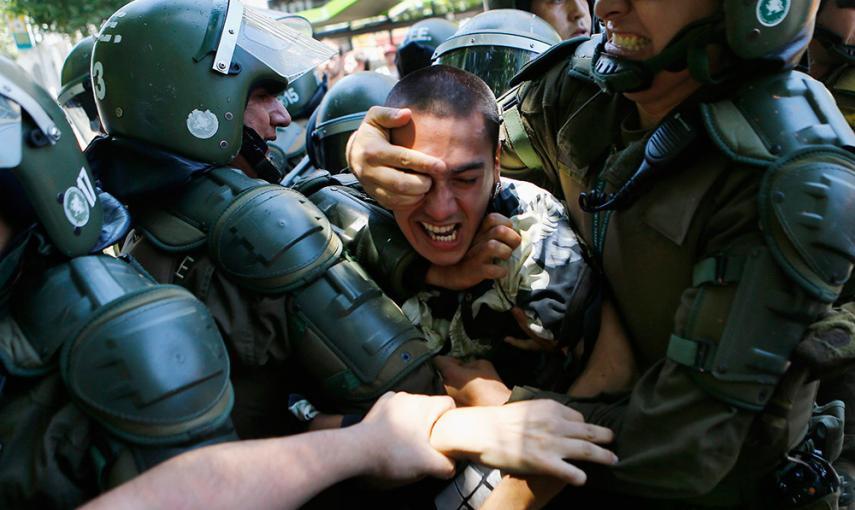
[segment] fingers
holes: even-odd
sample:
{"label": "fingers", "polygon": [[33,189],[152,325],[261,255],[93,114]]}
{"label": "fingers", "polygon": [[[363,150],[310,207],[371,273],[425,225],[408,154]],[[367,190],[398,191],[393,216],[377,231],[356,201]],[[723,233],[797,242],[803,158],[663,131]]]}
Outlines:
{"label": "fingers", "polygon": [[482,223],[475,237],[473,244],[491,239],[501,242],[512,250],[517,248],[521,242],[521,237],[519,233],[513,229],[513,224],[509,219],[498,213],[490,213]]}
{"label": "fingers", "polygon": [[425,461],[424,474],[442,479],[449,479],[453,477],[455,472],[455,464],[453,460],[432,449],[427,453],[428,458]]}
{"label": "fingers", "polygon": [[434,396],[428,396],[418,395],[419,398],[427,401],[431,407],[431,414],[434,420],[438,419],[441,415],[455,407],[454,401],[451,397],[442,395]]}
{"label": "fingers", "polygon": [[549,475],[569,484],[575,486],[580,486],[584,485],[587,479],[586,473],[577,467],[560,459],[551,458],[543,463],[543,474]]}
{"label": "fingers", "polygon": [[363,186],[366,192],[374,198],[383,206],[389,209],[393,210],[411,207],[415,206],[424,199],[424,194],[395,193],[378,185],[370,183],[367,179],[362,181]]}
{"label": "fingers", "polygon": [[412,115],[410,110],[379,106],[373,106],[367,111],[364,121],[365,123],[387,129],[402,127],[411,121]]}
{"label": "fingers", "polygon": [[347,158],[351,169],[367,191],[386,207],[401,207],[413,205],[419,202],[431,187],[431,180],[427,173],[444,171],[445,165],[442,160],[411,149],[394,145],[390,142],[388,129],[404,126],[411,121],[411,112],[406,109],[375,107],[370,109],[363,124],[350,138],[347,145]]}
{"label": "fingers", "polygon": [[[372,139],[370,147],[366,147],[365,158],[365,167],[363,174],[367,171],[370,173],[375,167],[389,167],[393,169],[408,170],[421,174],[439,173],[445,169],[444,161],[416,150],[391,144],[387,139]],[[411,178],[422,182],[427,181],[429,189],[430,177],[416,175]],[[398,188],[393,191],[404,191]]]}
{"label": "fingers", "polygon": [[608,428],[582,422],[574,421],[565,421],[563,425],[556,432],[565,437],[572,439],[576,439],[599,444],[606,444],[612,442],[614,438],[613,432]]}
{"label": "fingers", "polygon": [[504,226],[512,229],[513,225],[510,219],[503,215],[502,214],[494,212],[486,215],[479,228],[477,235],[488,232],[488,231],[497,226]]}
{"label": "fingers", "polygon": [[561,453],[561,458],[607,465],[612,465],[618,461],[617,456],[612,452],[602,447],[587,441],[576,439],[564,439],[557,447],[555,451]]}
{"label": "fingers", "polygon": [[506,244],[498,240],[492,239],[480,242],[475,241],[469,249],[466,256],[470,260],[470,264],[475,264],[480,268],[479,276],[493,275],[497,275],[501,273],[507,274],[507,270],[495,263],[509,259],[513,253],[513,249]]}

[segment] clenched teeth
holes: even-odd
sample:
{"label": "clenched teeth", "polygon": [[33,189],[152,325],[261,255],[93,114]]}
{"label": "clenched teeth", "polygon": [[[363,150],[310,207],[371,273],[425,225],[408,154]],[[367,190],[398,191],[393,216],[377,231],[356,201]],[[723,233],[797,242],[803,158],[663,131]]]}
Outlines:
{"label": "clenched teeth", "polygon": [[611,43],[618,48],[629,51],[638,51],[652,42],[648,39],[634,34],[626,33],[613,33],[611,35]]}
{"label": "clenched teeth", "polygon": [[424,222],[420,222],[428,235],[432,240],[442,242],[452,242],[456,240],[458,232],[458,224],[442,225],[443,226],[430,224]]}

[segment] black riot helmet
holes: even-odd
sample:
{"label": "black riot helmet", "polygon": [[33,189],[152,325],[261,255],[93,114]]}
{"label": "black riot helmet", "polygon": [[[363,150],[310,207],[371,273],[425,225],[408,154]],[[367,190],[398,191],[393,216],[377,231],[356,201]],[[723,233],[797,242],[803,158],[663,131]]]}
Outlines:
{"label": "black riot helmet", "polygon": [[411,26],[402,42],[397,48],[395,61],[400,79],[416,70],[429,66],[436,48],[453,35],[457,29],[456,24],[441,18],[431,18],[418,22]]}
{"label": "black riot helmet", "polygon": [[346,156],[346,144],[351,134],[358,128],[370,107],[384,104],[388,94],[395,85],[395,80],[385,75],[370,70],[349,75],[334,84],[324,98],[307,125],[307,153],[313,165],[319,169],[324,169],[334,174],[342,171],[347,167]]}
{"label": "black riot helmet", "polygon": [[447,65],[465,70],[479,77],[487,83],[498,98],[509,88],[511,79],[527,63],[550,47],[562,41],[559,35],[546,21],[530,13],[513,9],[489,10],[474,17],[438,48],[434,55],[433,63]]}

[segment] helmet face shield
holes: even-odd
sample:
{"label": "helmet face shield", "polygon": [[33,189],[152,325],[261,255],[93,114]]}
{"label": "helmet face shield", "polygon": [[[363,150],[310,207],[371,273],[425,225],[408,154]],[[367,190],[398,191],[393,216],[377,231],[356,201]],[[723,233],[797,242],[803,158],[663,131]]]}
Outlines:
{"label": "helmet face shield", "polygon": [[453,36],[438,46],[433,58],[433,63],[447,65],[468,71],[484,80],[498,98],[509,88],[511,78],[517,74],[525,64],[561,41],[560,35],[544,20],[530,13],[512,9],[486,11],[474,17],[457,31]]}
{"label": "helmet face shield", "polygon": [[58,100],[65,112],[72,126],[80,144],[84,148],[97,136],[101,134],[101,128],[97,110],[92,94],[81,86],[79,93],[70,97],[61,94]]}
{"label": "helmet face shield", "polygon": [[13,168],[20,165],[22,154],[21,139],[22,127],[21,110],[18,104],[1,95],[0,96],[0,147],[4,147],[0,154],[0,170]]}
{"label": "helmet face shield", "polygon": [[82,103],[75,100],[72,100],[62,105],[78,139],[79,143],[83,149],[96,137],[100,135],[100,123],[97,117],[93,119],[90,117],[90,113]]}
{"label": "helmet face shield", "polygon": [[539,54],[532,51],[515,48],[495,46],[475,46],[460,48],[441,55],[434,60],[434,64],[442,64],[465,70],[476,75],[486,83],[497,97],[501,96],[509,87],[511,79],[517,74],[522,67]]}
{"label": "helmet face shield", "polygon": [[305,31],[304,22],[299,18],[288,17],[277,20],[270,17],[260,10],[244,6],[237,0],[231,0],[214,61],[214,70],[223,74],[229,74],[235,46],[239,47],[254,57],[290,83],[334,55],[334,50],[314,39]]}

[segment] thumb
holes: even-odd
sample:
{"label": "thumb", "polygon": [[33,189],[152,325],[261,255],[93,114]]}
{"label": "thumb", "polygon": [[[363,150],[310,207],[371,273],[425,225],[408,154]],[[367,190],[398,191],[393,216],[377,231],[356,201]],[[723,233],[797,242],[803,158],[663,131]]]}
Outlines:
{"label": "thumb", "polygon": [[379,106],[373,106],[368,111],[365,118],[366,123],[382,128],[389,129],[403,127],[411,121],[412,117],[411,110]]}
{"label": "thumb", "polygon": [[436,451],[431,451],[427,453],[430,459],[426,459],[427,463],[425,471],[427,475],[446,480],[450,479],[454,476],[455,470],[455,464],[452,460]]}

